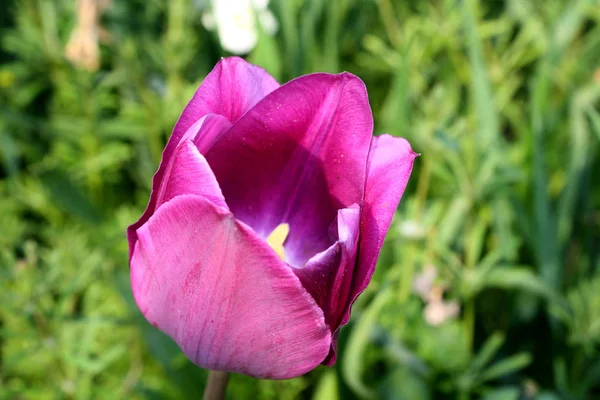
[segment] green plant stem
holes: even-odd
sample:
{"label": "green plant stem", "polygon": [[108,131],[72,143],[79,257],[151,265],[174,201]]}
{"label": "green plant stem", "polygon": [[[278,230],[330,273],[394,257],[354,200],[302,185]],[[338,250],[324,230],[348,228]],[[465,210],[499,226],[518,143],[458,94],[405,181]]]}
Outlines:
{"label": "green plant stem", "polygon": [[[465,333],[467,340],[467,344],[470,355],[472,358],[473,352],[473,348],[475,324],[475,299],[473,293],[469,293],[464,306],[464,312],[463,317]],[[469,232],[473,231],[476,227],[476,221],[470,220],[468,232],[466,234],[466,238],[469,243],[465,251],[466,261],[465,268],[470,275],[476,267],[477,257],[472,255],[478,250],[474,250],[475,243],[470,238]]]}
{"label": "green plant stem", "polygon": [[400,29],[394,16],[395,14],[394,9],[392,5],[389,0],[381,0],[377,2],[379,9],[381,17],[386,33],[391,44],[397,49],[400,47],[399,38],[400,37],[399,33]]}
{"label": "green plant stem", "polygon": [[402,269],[402,276],[400,281],[400,285],[398,293],[398,297],[401,304],[406,304],[410,298],[413,280],[414,280],[415,268],[417,261],[417,252],[419,251],[414,242],[411,242],[405,249],[403,261],[404,261],[404,266]]}
{"label": "green plant stem", "polygon": [[468,348],[472,355],[473,349],[474,330],[475,324],[475,304],[474,299],[470,298],[467,301],[464,307],[464,324],[468,347]]}
{"label": "green plant stem", "polygon": [[[473,351],[474,325],[475,323],[475,303],[473,298],[469,298],[466,302],[464,308],[463,321],[465,333],[467,344],[469,350],[470,356],[472,359]],[[472,387],[470,386],[460,389],[458,400],[470,400]]]}
{"label": "green plant stem", "polygon": [[221,400],[225,398],[229,374],[228,372],[220,371],[210,371],[207,382],[204,392],[203,397],[204,400]]}
{"label": "green plant stem", "polygon": [[422,157],[422,169],[419,178],[416,191],[416,214],[420,219],[424,212],[428,191],[429,190],[431,173],[430,159],[428,155]]}

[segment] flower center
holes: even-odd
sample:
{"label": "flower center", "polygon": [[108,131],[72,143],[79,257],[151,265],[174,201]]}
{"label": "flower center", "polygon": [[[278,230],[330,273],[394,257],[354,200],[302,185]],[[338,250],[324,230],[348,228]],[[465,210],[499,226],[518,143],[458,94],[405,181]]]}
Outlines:
{"label": "flower center", "polygon": [[266,241],[274,251],[278,254],[281,259],[285,261],[284,243],[290,231],[288,223],[282,223],[277,226],[271,233],[267,238]]}

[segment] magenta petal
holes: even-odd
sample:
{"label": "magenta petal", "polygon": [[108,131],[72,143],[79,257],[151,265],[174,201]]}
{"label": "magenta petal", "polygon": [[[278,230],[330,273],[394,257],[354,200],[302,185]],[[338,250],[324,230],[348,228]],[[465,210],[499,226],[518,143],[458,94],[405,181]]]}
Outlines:
{"label": "magenta petal", "polygon": [[205,155],[232,125],[226,118],[217,114],[208,114],[190,126],[181,139],[191,138],[201,154]]}
{"label": "magenta petal", "polygon": [[293,269],[300,278],[303,285],[315,299],[324,311],[327,323],[334,330],[338,327],[341,315],[345,308],[355,263],[360,224],[360,208],[355,204],[350,207],[338,211],[337,224],[337,230],[338,240],[326,250],[313,256],[304,267]]}
{"label": "magenta petal", "polygon": [[293,270],[299,278],[306,290],[310,293],[317,303],[325,312],[326,322],[330,317],[329,308],[331,289],[342,260],[342,244],[338,241],[324,251],[317,254],[310,259],[303,268],[294,268]]}
{"label": "magenta petal", "polygon": [[166,170],[164,180],[157,195],[156,206],[157,208],[177,196],[185,194],[194,194],[203,196],[218,206],[228,209],[227,205],[216,180],[207,162],[190,139],[186,139],[180,143]]}
{"label": "magenta petal", "polygon": [[[338,240],[326,250],[316,255],[309,260],[304,267],[294,270],[307,290],[317,302],[324,312],[326,321],[332,332],[336,332],[349,306],[350,294],[355,268],[360,226],[360,209],[357,204],[348,208],[339,210],[337,220],[337,230]],[[335,360],[335,343],[332,343],[332,350],[326,361],[330,366]]]}
{"label": "magenta petal", "polygon": [[412,169],[414,158],[418,155],[412,151],[409,144],[405,139],[392,137],[388,134],[372,138],[367,168],[367,174],[364,203],[360,217],[360,237],[358,245],[358,258],[350,271],[340,268],[332,286],[333,294],[340,293],[340,300],[333,299],[333,308],[335,312],[335,323],[331,325],[333,336],[330,353],[322,363],[329,366],[333,365],[336,360],[337,337],[341,326],[348,322],[352,305],[358,296],[367,286],[373,274],[382,245],[401,197],[406,187]]}
{"label": "magenta petal", "polygon": [[206,77],[184,110],[176,124],[162,155],[162,159],[159,168],[153,178],[153,191],[148,205],[140,220],[129,227],[127,232],[130,252],[130,259],[137,239],[136,230],[145,223],[155,210],[156,206],[156,198],[155,193],[161,184],[165,170],[169,164],[171,158],[182,138],[194,136],[194,140],[201,154],[205,154],[227,129],[248,110],[269,93],[280,86],[266,71],[261,68],[250,64],[238,57],[223,58]]}
{"label": "magenta petal", "polygon": [[378,137],[373,137],[367,167],[367,179],[365,187],[365,199],[361,217],[361,235],[359,245],[359,257],[351,291],[351,297],[346,314],[342,320],[342,325],[348,321],[351,305],[356,298],[367,286],[373,274],[380,251],[401,197],[405,189],[412,170],[414,160],[417,155],[406,140],[402,138],[396,138],[386,134]]}
{"label": "magenta petal", "polygon": [[138,230],[138,239],[131,262],[131,279],[135,300],[148,321],[172,337],[191,361],[205,368],[238,372],[261,378],[285,379],[303,374],[317,366],[328,354],[332,335],[324,320],[323,313],[292,271],[250,228],[236,220],[230,213],[200,196],[182,195],[161,206],[145,225]]}
{"label": "magenta petal", "polygon": [[[223,58],[205,78],[183,111],[177,122],[167,145],[163,153],[163,162],[168,162],[173,152],[184,135],[196,122],[206,115],[213,114],[221,115],[232,123],[236,122],[241,116],[269,93],[279,87],[279,83],[260,67],[250,64],[238,57]],[[200,150],[204,155],[204,150]]]}
{"label": "magenta petal", "polygon": [[[160,166],[153,178],[152,191],[149,202],[146,209],[138,221],[127,228],[127,233],[129,244],[129,255],[131,259],[137,238],[136,230],[144,224],[154,212],[157,206],[158,193],[161,192],[165,175],[172,166],[172,154],[176,150],[180,140],[192,139],[199,150],[203,154],[214,145],[215,142],[231,127],[231,123],[224,117],[213,114],[209,114],[197,121],[179,138],[175,144],[174,149],[169,153],[165,150]],[[196,191],[190,191],[190,193],[199,193]],[[212,180],[215,176],[211,173]],[[219,195],[222,196],[219,189]],[[207,195],[206,192],[201,194]]]}
{"label": "magenta petal", "polygon": [[212,113],[222,115],[234,123],[246,112],[268,94],[279,87],[279,83],[262,68],[248,63],[240,57],[228,57],[220,60],[213,69],[206,77],[182,113],[174,129],[173,136],[181,135],[195,122],[204,115]]}
{"label": "magenta petal", "polygon": [[417,155],[412,149],[407,140],[386,134],[372,139],[367,168],[367,179],[365,187],[365,198],[361,223],[360,254],[353,292],[355,297],[365,289],[374,271],[375,265],[388,230],[411,173],[414,160]]}
{"label": "magenta petal", "polygon": [[260,235],[265,237],[278,225],[283,222],[290,224],[290,233],[285,244],[286,260],[295,266],[301,266],[313,255],[328,248],[333,243],[328,233],[328,227],[336,217],[337,210],[355,204],[362,204],[365,178],[365,171],[373,125],[372,116],[365,87],[361,80],[347,72],[337,75],[320,73],[300,77],[282,86],[267,96],[240,119],[205,156],[219,182],[227,203],[237,218],[248,224]]}

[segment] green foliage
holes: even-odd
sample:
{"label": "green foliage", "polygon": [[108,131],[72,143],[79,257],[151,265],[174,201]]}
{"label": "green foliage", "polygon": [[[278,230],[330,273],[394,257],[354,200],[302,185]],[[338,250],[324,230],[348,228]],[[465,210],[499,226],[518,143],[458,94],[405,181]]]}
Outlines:
{"label": "green foliage", "polygon": [[[321,367],[303,377],[282,382],[260,381],[237,375],[230,380],[229,399],[372,398],[392,399],[585,400],[600,397],[600,159],[600,3],[596,0],[509,0],[489,2],[473,0],[293,0],[273,0],[270,5],[280,26],[274,37],[261,30],[257,46],[247,57],[283,81],[308,72],[349,70],[362,78],[368,87],[377,131],[407,137],[419,154],[409,187],[393,223],[372,284],[355,305],[351,322],[340,334],[339,361],[332,369]],[[68,63],[63,53],[76,22],[76,8],[73,0],[8,0],[0,17],[0,399],[154,398],[158,399],[199,398],[207,373],[188,362],[170,340],[147,323],[137,310],[129,289],[125,228],[143,212],[164,144],[183,106],[223,52],[216,33],[203,28],[201,1],[114,1],[103,16],[100,70],[91,73]]]}

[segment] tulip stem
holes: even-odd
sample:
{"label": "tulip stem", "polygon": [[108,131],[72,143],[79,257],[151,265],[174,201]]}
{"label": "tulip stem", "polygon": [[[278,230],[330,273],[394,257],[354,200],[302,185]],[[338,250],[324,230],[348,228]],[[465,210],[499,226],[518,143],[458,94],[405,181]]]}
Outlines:
{"label": "tulip stem", "polygon": [[221,400],[225,399],[225,397],[227,386],[229,374],[228,372],[220,371],[210,371],[209,374],[203,397],[204,400]]}

